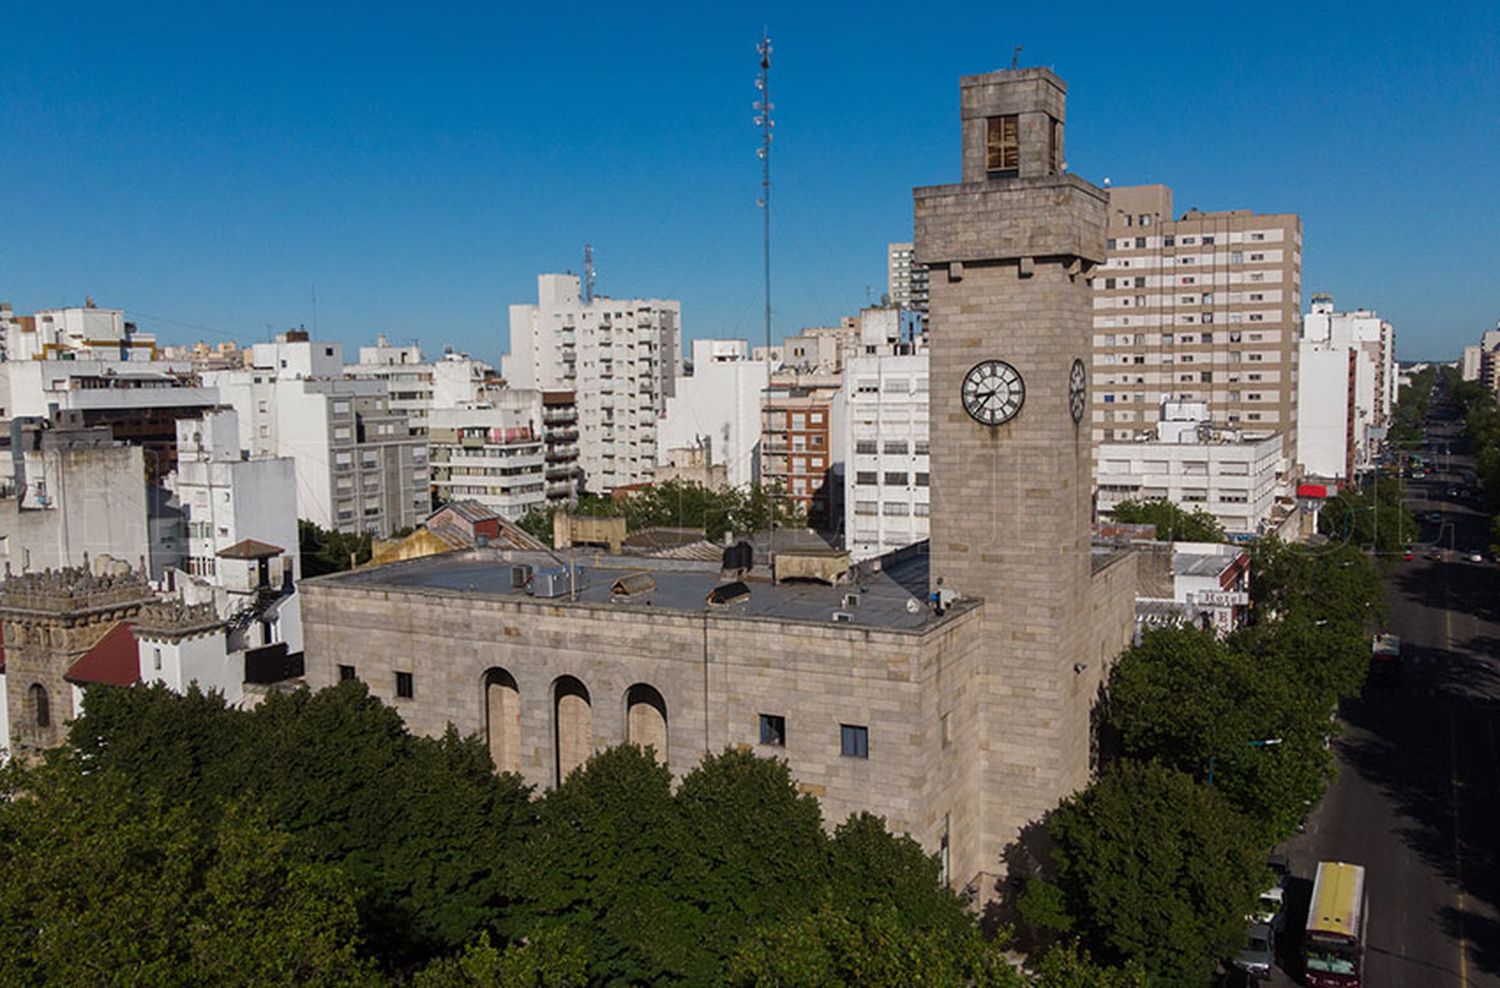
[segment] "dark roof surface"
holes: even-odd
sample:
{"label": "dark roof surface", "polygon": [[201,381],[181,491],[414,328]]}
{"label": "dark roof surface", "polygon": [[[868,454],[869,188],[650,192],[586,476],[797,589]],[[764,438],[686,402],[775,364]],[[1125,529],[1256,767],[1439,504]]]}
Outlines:
{"label": "dark roof surface", "polygon": [[[751,593],[746,601],[712,608],[713,613],[832,624],[834,612],[848,613],[851,626],[892,630],[917,630],[938,620],[927,605],[928,559],[924,544],[881,558],[878,568],[867,563],[853,570],[851,583],[835,586],[797,580],[772,586],[765,567],[758,566],[744,579]],[[573,553],[571,562],[586,573],[587,585],[577,592],[578,605],[641,606],[678,613],[708,612],[707,596],[725,582],[717,562],[612,555],[591,551]],[[513,586],[513,567],[527,564],[535,570],[569,567],[568,552],[534,552],[487,548],[434,556],[318,578],[313,582],[358,587],[418,590],[456,596],[475,594],[526,598],[526,590]],[[651,574],[656,587],[641,600],[612,605],[610,587],[620,577],[642,572]],[[533,599],[556,606],[569,606],[572,601],[566,596]],[[852,593],[858,602],[848,605],[845,598]]]}

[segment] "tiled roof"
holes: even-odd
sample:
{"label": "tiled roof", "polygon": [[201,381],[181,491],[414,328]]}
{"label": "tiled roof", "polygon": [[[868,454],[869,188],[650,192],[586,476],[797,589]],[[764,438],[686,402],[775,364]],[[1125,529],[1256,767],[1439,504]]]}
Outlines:
{"label": "tiled roof", "polygon": [[105,636],[70,667],[64,677],[69,682],[81,685],[100,683],[128,687],[139,681],[139,664],[137,643],[132,631],[132,622],[120,621]]}

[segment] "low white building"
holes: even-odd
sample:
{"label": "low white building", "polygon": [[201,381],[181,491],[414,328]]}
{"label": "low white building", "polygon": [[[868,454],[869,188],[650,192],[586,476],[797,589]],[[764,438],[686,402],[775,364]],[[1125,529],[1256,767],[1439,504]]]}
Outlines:
{"label": "low white building", "polygon": [[150,361],[156,357],[156,340],[154,335],[139,332],[135,324],[125,320],[123,310],[97,308],[90,299],[84,306],[41,310],[29,316],[17,316],[7,305],[0,312],[0,327],[4,332],[4,351],[7,360],[20,362],[58,359],[67,360]]}
{"label": "low white building", "polygon": [[1109,518],[1120,501],[1167,500],[1188,510],[1202,509],[1215,517],[1229,535],[1248,536],[1262,534],[1273,519],[1280,485],[1281,441],[1279,434],[1247,441],[1236,434],[1212,430],[1206,422],[1207,408],[1202,403],[1164,402],[1154,441],[1105,442],[1097,446],[1098,512]]}
{"label": "low white building", "polygon": [[759,480],[760,410],[770,371],[767,361],[750,359],[748,343],[742,340],[712,339],[692,342],[692,374],[679,377],[659,424],[659,463],[663,465],[682,459],[678,451],[707,448],[708,467],[723,467],[729,487],[744,487]]}
{"label": "low white building", "polygon": [[1241,627],[1248,613],[1251,575],[1251,560],[1248,552],[1239,546],[1217,543],[1169,542],[1131,542],[1138,557],[1138,584],[1136,603],[1138,632],[1154,627],[1185,624],[1212,631],[1222,638]]}
{"label": "low white building", "polygon": [[844,454],[844,543],[856,563],[926,539],[930,535],[928,357],[922,337],[912,334],[915,322],[897,307],[866,308],[861,314],[860,355],[851,357],[845,365],[839,417],[845,436],[833,445]]}

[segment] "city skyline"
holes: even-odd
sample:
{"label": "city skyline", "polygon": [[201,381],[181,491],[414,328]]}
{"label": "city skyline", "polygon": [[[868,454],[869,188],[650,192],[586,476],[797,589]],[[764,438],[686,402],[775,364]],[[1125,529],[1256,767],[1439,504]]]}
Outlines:
{"label": "city skyline", "polygon": [[1068,147],[1070,170],[1098,184],[1171,183],[1186,207],[1299,213],[1306,233],[1304,295],[1331,292],[1340,308],[1371,307],[1396,324],[1401,359],[1449,358],[1498,316],[1487,275],[1500,256],[1491,231],[1500,219],[1489,185],[1500,163],[1491,135],[1500,91],[1495,24],[1476,3],[1453,9],[1441,23],[1405,20],[1396,6],[1355,26],[1289,7],[1218,27],[1235,40],[1206,45],[1175,10],[1122,21],[978,15],[960,44],[910,31],[892,7],[861,17],[784,7],[747,13],[657,7],[647,15],[584,7],[562,12],[480,13],[414,22],[362,11],[358,24],[329,14],[288,27],[289,7],[226,24],[219,15],[96,10],[89,16],[13,11],[8,73],[0,81],[0,120],[13,150],[0,165],[0,192],[13,233],[0,248],[0,295],[20,311],[82,304],[85,295],[126,312],[165,341],[260,339],[299,323],[353,348],[381,333],[434,350],[448,343],[493,363],[507,347],[506,306],[529,299],[537,273],[581,269],[583,243],[594,244],[603,294],[681,299],[685,338],[762,338],[753,43],[765,25],[776,43],[771,82],[779,130],[773,169],[775,333],[835,322],[885,291],[885,244],[910,239],[911,187],[945,179],[954,149],[946,118],[921,108],[952,103],[951,78],[1007,66],[1020,43],[1019,64],[1055,66],[1076,90],[1070,116],[1089,136]]}

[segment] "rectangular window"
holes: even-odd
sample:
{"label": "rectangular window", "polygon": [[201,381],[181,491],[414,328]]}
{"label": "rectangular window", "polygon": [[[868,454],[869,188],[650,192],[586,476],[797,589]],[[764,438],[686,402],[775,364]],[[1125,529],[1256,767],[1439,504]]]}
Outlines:
{"label": "rectangular window", "polygon": [[914,482],[917,487],[928,487],[930,479],[929,473],[925,472],[916,472]]}
{"label": "rectangular window", "polygon": [[354,666],[350,665],[338,665],[339,681],[347,681],[356,679],[356,670]]}
{"label": "rectangular window", "polygon": [[162,669],[162,654],[160,648],[153,648],[154,658],[154,667],[157,671]]}
{"label": "rectangular window", "polygon": [[1135,240],[1135,247],[1138,249],[1144,249],[1147,245],[1146,237],[1137,237]]}
{"label": "rectangular window", "polygon": [[914,443],[914,454],[924,456],[929,455],[929,440],[916,440]]}
{"label": "rectangular window", "polygon": [[1019,139],[1018,114],[1010,114],[987,118],[986,169],[991,175],[1013,176],[1019,172]]}
{"label": "rectangular window", "polygon": [[864,759],[868,759],[868,728],[865,726],[841,724],[841,756]]}
{"label": "rectangular window", "polygon": [[930,504],[923,502],[913,503],[913,515],[916,517],[929,517]]}
{"label": "rectangular window", "polygon": [[1176,239],[1174,235],[1164,237],[1163,245],[1170,248],[1175,246]]}
{"label": "rectangular window", "polygon": [[904,472],[886,471],[884,475],[884,484],[887,486],[905,486],[907,482],[907,474]]}
{"label": "rectangular window", "polygon": [[1205,235],[1201,238],[1203,245],[1210,245],[1214,244],[1215,240],[1214,235]]}
{"label": "rectangular window", "polygon": [[410,699],[414,697],[414,682],[412,673],[399,671],[395,673],[396,683],[396,694],[397,698]]}
{"label": "rectangular window", "polygon": [[785,716],[775,715],[759,714],[760,743],[766,745],[785,747],[786,741]]}
{"label": "rectangular window", "polygon": [[857,440],[855,452],[860,455],[876,455],[878,452],[878,442],[875,440]]}
{"label": "rectangular window", "polygon": [[[1142,288],[1146,287],[1146,278],[1143,276],[1137,276],[1134,280],[1134,286],[1138,288]],[[1142,301],[1137,304],[1144,304]]]}
{"label": "rectangular window", "polygon": [[1105,289],[1114,289],[1116,286],[1116,278],[1105,278]]}
{"label": "rectangular window", "polygon": [[950,723],[950,716],[947,712],[940,716],[940,732],[941,744],[943,748],[948,748],[951,742]]}
{"label": "rectangular window", "polygon": [[883,445],[883,452],[887,455],[905,455],[908,451],[908,443],[904,440],[886,440]]}
{"label": "rectangular window", "polygon": [[876,485],[878,482],[878,471],[856,471],[856,485]]}

